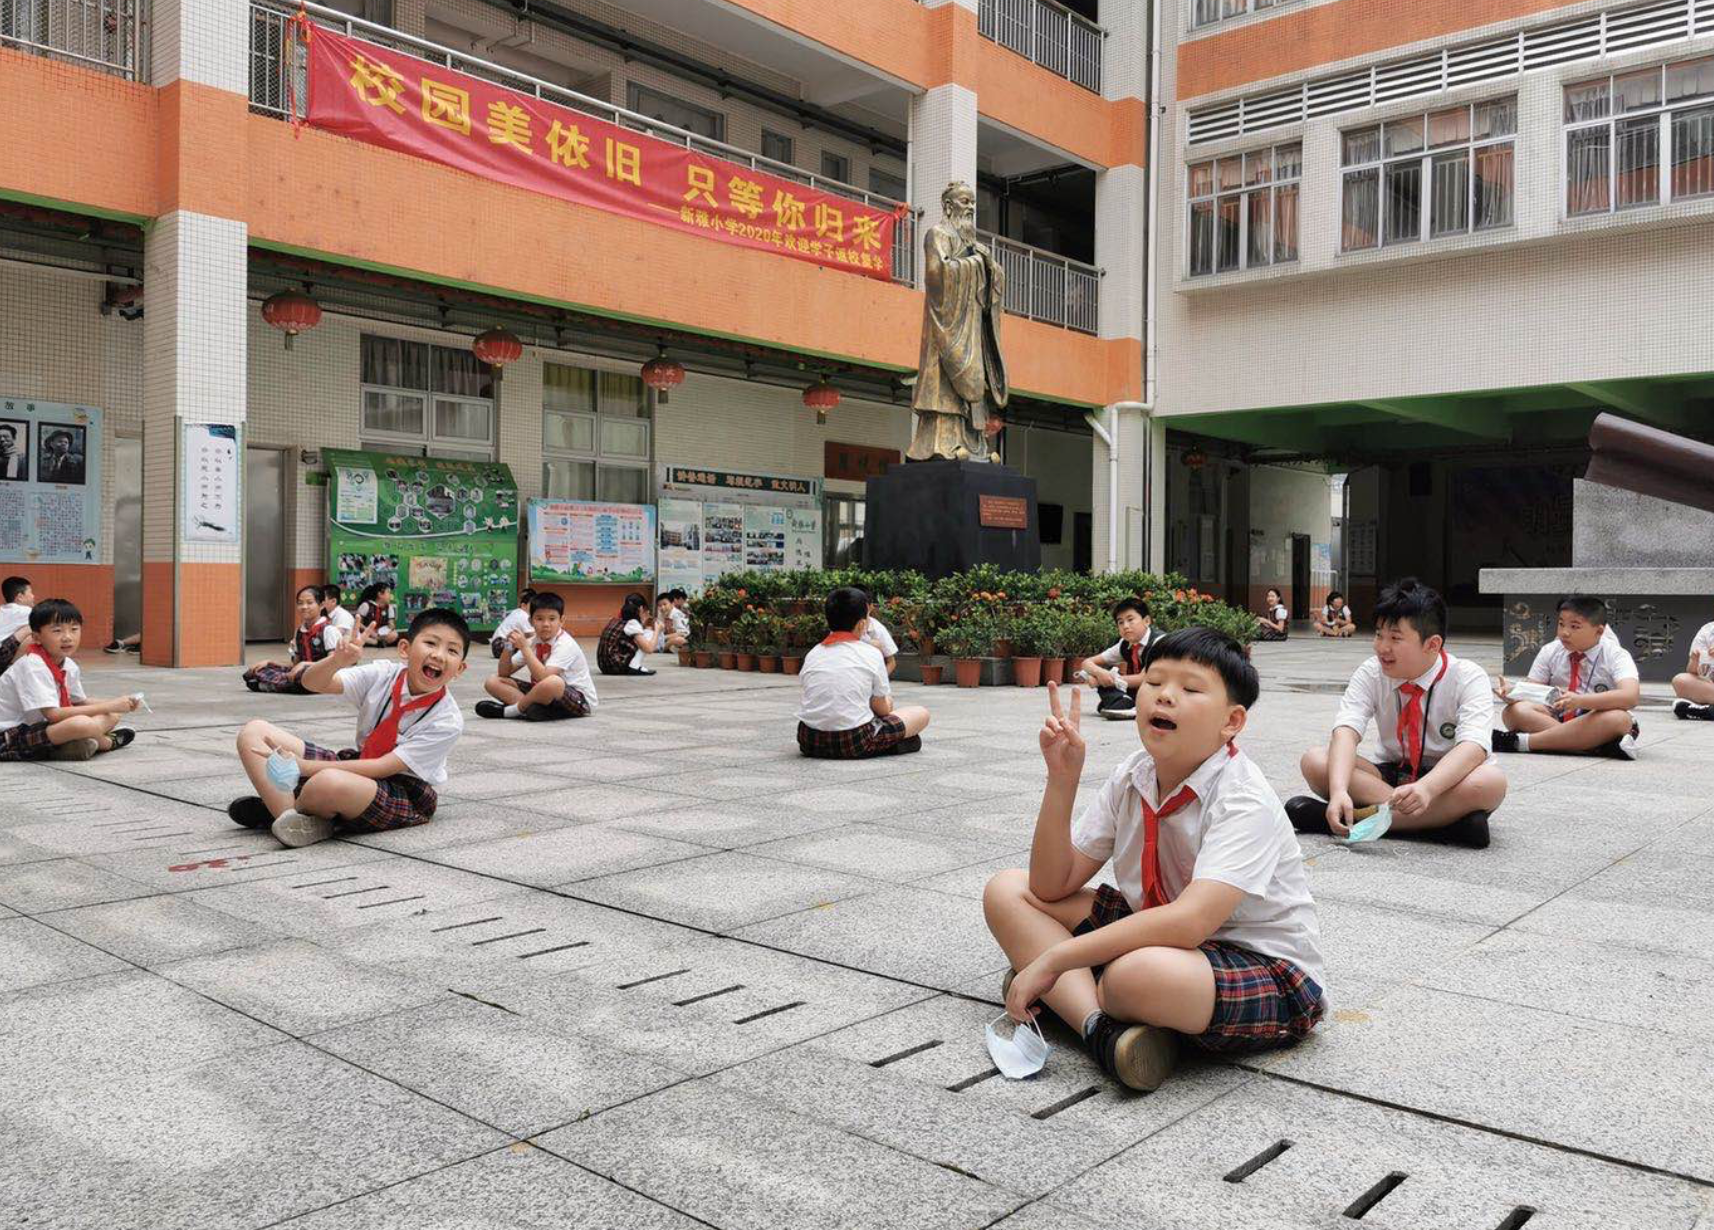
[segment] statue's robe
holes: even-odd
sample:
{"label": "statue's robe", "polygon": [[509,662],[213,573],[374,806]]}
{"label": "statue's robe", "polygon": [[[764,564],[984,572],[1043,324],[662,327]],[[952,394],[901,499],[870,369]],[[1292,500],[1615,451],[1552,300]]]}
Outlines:
{"label": "statue's robe", "polygon": [[990,414],[1006,407],[1009,393],[1000,342],[1005,282],[1005,271],[985,248],[977,247],[954,227],[944,222],[930,229],[925,239],[925,306],[918,374],[912,405],[916,415],[915,435],[906,456],[915,461],[937,457],[987,459],[989,455],[985,428]]}

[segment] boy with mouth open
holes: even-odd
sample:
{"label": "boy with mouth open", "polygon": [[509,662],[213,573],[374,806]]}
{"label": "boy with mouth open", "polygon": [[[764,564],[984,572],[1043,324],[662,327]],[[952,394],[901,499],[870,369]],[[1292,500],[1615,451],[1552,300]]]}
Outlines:
{"label": "boy with mouth open", "polygon": [[[1241,1054],[1290,1045],[1306,1036],[1326,1012],[1318,923],[1298,842],[1263,771],[1236,746],[1260,690],[1257,674],[1234,639],[1209,628],[1186,628],[1158,639],[1137,690],[1137,724],[1143,747],[1123,761],[1074,823],[1072,815],[1085,757],[1079,690],[1064,711],[1057,686],[1049,684],[1050,713],[1038,738],[1048,775],[1027,870],[1000,871],[985,887],[984,908],[988,926],[1016,970],[1005,982],[1006,1011],[1018,1023],[1036,1014],[1040,999],[1077,1033],[1100,1068],[1133,1090],[1154,1090],[1170,1073],[1183,1037],[1211,1052]],[[1111,857],[1117,886],[1084,887]]]}
{"label": "boy with mouth open", "polygon": [[445,763],[464,726],[459,706],[447,689],[465,668],[470,636],[466,621],[454,611],[434,607],[417,615],[398,644],[399,661],[378,660],[361,666],[363,635],[347,636],[331,654],[305,669],[300,681],[309,692],[343,694],[358,711],[357,748],[337,752],[311,744],[264,721],[252,720],[238,734],[237,750],[246,773],[258,793],[229,803],[228,815],[242,827],[267,828],[286,846],[299,847],[330,839],[337,830],[377,832],[427,823],[438,805],[435,788],[446,781]]}

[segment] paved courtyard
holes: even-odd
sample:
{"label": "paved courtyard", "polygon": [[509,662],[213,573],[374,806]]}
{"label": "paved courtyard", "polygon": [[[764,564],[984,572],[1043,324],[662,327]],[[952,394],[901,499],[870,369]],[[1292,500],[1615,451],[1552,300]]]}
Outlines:
{"label": "paved courtyard", "polygon": [[[338,698],[251,696],[231,671],[162,672],[103,662],[86,676],[92,694],[146,688],[154,709],[133,749],[85,764],[0,765],[0,1220],[5,1228],[658,1227],[1244,1230],[1362,1225],[1407,1230],[1714,1228],[1714,728],[1645,709],[1639,762],[1508,757],[1512,791],[1486,852],[1393,842],[1355,850],[1307,840],[1335,1011],[1302,1047],[1245,1065],[1192,1060],[1156,1095],[1135,1097],[1106,1082],[1061,1031],[1043,1075],[1019,1084],[995,1075],[983,1045],[1005,961],[984,930],[978,897],[990,873],[1025,861],[1042,777],[1035,741],[1042,691],[898,688],[935,712],[922,754],[856,765],[802,762],[792,741],[795,680],[665,666],[655,680],[603,680],[595,719],[546,727],[473,717],[485,657],[457,687],[469,723],[432,825],[294,851],[229,824],[222,808],[244,786],[231,747],[241,720],[264,715],[327,745],[350,743],[351,713]],[[1293,642],[1256,648],[1265,691],[1243,743],[1287,796],[1304,746],[1326,738],[1340,687],[1365,645]],[[1091,722],[1087,788],[1136,745],[1132,726]],[[1469,649],[1495,666],[1495,643]]]}

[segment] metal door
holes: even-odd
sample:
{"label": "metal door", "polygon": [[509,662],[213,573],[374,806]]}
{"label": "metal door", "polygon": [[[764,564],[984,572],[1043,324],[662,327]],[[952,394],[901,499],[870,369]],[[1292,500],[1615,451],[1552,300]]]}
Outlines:
{"label": "metal door", "polygon": [[283,640],[287,631],[288,596],[285,569],[285,501],[286,455],[281,449],[250,447],[245,452],[244,501],[245,599],[245,640]]}
{"label": "metal door", "polygon": [[140,633],[142,628],[142,439],[135,436],[117,436],[112,439],[115,513],[113,547],[114,575],[114,638]]}

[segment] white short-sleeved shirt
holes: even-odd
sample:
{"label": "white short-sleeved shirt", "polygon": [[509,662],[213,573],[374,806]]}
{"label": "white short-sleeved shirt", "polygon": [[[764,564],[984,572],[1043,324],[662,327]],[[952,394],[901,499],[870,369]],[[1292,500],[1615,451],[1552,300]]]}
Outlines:
{"label": "white short-sleeved shirt", "polygon": [[[1609,627],[1601,638],[1586,654],[1580,665],[1577,691],[1585,693],[1607,692],[1625,681],[1639,678],[1639,671],[1631,654],[1623,647]],[[1569,650],[1556,639],[1541,647],[1527,677],[1530,682],[1546,683],[1570,692],[1571,663]]]}
{"label": "white short-sleeved shirt", "polygon": [[862,642],[873,646],[879,650],[884,659],[895,657],[898,652],[897,643],[883,623],[871,615],[867,620],[865,629],[862,635]]}
{"label": "white short-sleeved shirt", "polygon": [[1714,622],[1709,622],[1699,630],[1692,642],[1691,651],[1699,655],[1698,671],[1702,678],[1714,678]]}
{"label": "white short-sleeved shirt", "polygon": [[[1440,660],[1413,682],[1431,693],[1426,698],[1421,772],[1445,756],[1457,743],[1470,742],[1481,746],[1490,761],[1494,703],[1492,682],[1480,665],[1442,651],[1446,669],[1442,677]],[[1396,730],[1405,701],[1400,691],[1403,682],[1385,677],[1377,657],[1370,657],[1358,668],[1347,687],[1334,726],[1347,727],[1364,737],[1371,721],[1375,723],[1385,762],[1402,763],[1406,758]]]}
{"label": "white short-sleeved shirt", "polygon": [[[34,724],[45,720],[44,710],[60,707],[59,690],[47,665],[37,653],[21,653],[0,679],[0,730],[6,730],[25,723]],[[82,687],[80,670],[75,660],[68,658],[63,662],[66,686],[72,703],[82,703],[86,698]]]}
{"label": "white short-sleeved shirt", "polygon": [[[635,637],[646,634],[649,630],[637,619],[631,619],[625,623],[622,629],[622,633],[632,645],[636,646]],[[643,668],[645,663],[645,651],[640,647],[636,647],[633,655],[628,664],[633,669]]]}
{"label": "white short-sleeved shirt", "polygon": [[358,605],[355,622],[365,624],[378,615],[384,618],[379,627],[384,630],[392,628],[392,605],[377,612],[375,603],[363,602]]}
{"label": "white short-sleeved shirt", "polygon": [[[450,691],[431,707],[404,716],[394,751],[412,774],[431,785],[439,786],[447,780],[446,761],[464,726],[461,710]],[[400,661],[378,661],[341,670],[335,675],[342,685],[344,698],[359,711],[355,746],[360,748],[390,706],[395,679],[407,667]],[[407,685],[404,692],[405,704],[413,699]]]}
{"label": "white short-sleeved shirt", "polygon": [[333,644],[337,645],[342,637],[355,631],[356,623],[354,615],[342,606],[336,606],[334,610],[326,615],[330,625],[339,635],[334,637]]}
{"label": "white short-sleeved shirt", "polygon": [[[1160,819],[1158,836],[1161,883],[1169,901],[1177,898],[1194,879],[1219,881],[1245,893],[1235,912],[1210,938],[1295,963],[1326,991],[1317,914],[1310,892],[1300,847],[1278,797],[1259,767],[1242,752],[1222,746],[1185,780],[1197,796],[1180,810]],[[1157,808],[1161,803],[1154,761],[1145,748],[1125,759],[1074,822],[1071,833],[1072,846],[1091,859],[1112,861],[1116,885],[1134,911],[1143,909],[1144,798]]]}
{"label": "white short-sleeved shirt", "polygon": [[[1124,665],[1123,650],[1125,642],[1121,639],[1093,658],[1097,665],[1110,669],[1122,669]],[[1151,624],[1140,646],[1142,656],[1146,657],[1148,650],[1161,633]]]}
{"label": "white short-sleeved shirt", "polygon": [[673,631],[679,635],[689,637],[691,628],[691,623],[688,613],[674,606],[671,611],[671,622]]}
{"label": "white short-sleeved shirt", "polygon": [[843,641],[833,644],[820,643],[809,651],[800,670],[801,698],[798,719],[813,729],[824,731],[845,731],[867,726],[875,717],[870,700],[891,696],[891,691],[884,661],[878,649],[861,641]]}
{"label": "white short-sleeved shirt", "polygon": [[[545,666],[563,676],[568,687],[577,689],[588,703],[590,710],[594,710],[597,704],[597,696],[586,657],[574,637],[562,629],[552,641]],[[531,686],[532,676],[526,661],[519,658],[511,677],[527,689]],[[529,657],[535,657],[539,638],[532,635],[523,653]]]}
{"label": "white short-sleeved shirt", "polygon": [[523,608],[516,608],[508,613],[502,620],[492,636],[491,641],[506,641],[513,632],[521,631],[527,635],[531,634],[531,627],[529,612]]}
{"label": "white short-sleeved shirt", "polygon": [[32,607],[18,603],[8,603],[0,607],[0,640],[14,635],[20,628],[27,627]]}
{"label": "white short-sleeved shirt", "polygon": [[[330,652],[337,647],[341,639],[341,633],[331,621],[323,621],[323,626],[318,638],[326,651]],[[297,660],[299,653],[299,635],[306,630],[302,624],[294,632],[289,643],[291,656]],[[322,621],[324,617],[318,616],[316,621],[312,621],[310,627],[314,628],[315,622]]]}
{"label": "white short-sleeved shirt", "polygon": [[1329,624],[1352,621],[1351,609],[1347,604],[1337,610],[1329,605],[1324,605],[1323,612],[1323,622]]}
{"label": "white short-sleeved shirt", "polygon": [[1289,609],[1283,605],[1277,605],[1270,610],[1268,618],[1276,622],[1289,622]]}

